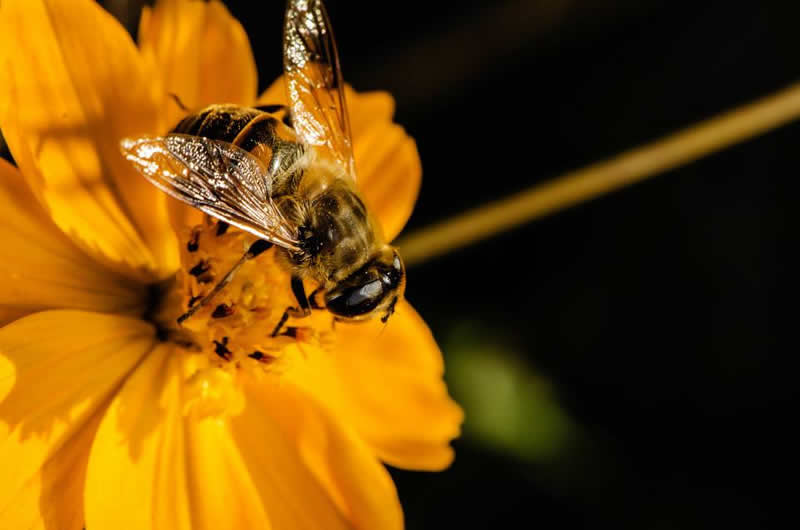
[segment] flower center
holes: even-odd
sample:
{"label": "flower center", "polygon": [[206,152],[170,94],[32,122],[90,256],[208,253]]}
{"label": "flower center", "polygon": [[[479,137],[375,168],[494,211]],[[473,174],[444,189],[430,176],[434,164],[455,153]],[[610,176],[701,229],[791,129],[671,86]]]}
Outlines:
{"label": "flower center", "polygon": [[[205,353],[212,360],[212,364],[228,370],[245,368],[270,369],[279,364],[286,347],[293,344],[309,343],[327,348],[334,339],[332,314],[324,310],[314,311],[311,316],[300,319],[289,318],[279,329],[275,330],[287,309],[298,305],[290,288],[290,276],[282,262],[282,249],[274,247],[243,263],[228,283],[211,297],[207,298],[217,285],[242,258],[256,238],[221,222],[210,221],[182,233],[181,267],[171,284],[162,294],[159,309],[154,320],[160,328],[162,338],[173,342],[187,350]],[[178,324],[178,318],[192,309],[195,313]],[[313,285],[306,285],[307,292],[311,292]]]}

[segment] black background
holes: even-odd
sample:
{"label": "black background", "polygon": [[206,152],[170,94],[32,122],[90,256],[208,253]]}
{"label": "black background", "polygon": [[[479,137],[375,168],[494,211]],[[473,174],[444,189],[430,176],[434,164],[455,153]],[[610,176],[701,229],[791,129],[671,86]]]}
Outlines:
{"label": "black background", "polygon": [[[797,435],[790,433],[796,418],[795,268],[788,255],[795,245],[796,195],[789,190],[798,173],[800,126],[791,125],[679,169],[410,269],[407,296],[431,326],[449,358],[448,338],[467,322],[486,343],[501,343],[516,352],[516,361],[549,382],[556,400],[579,433],[550,458],[527,458],[466,435],[457,442],[454,466],[442,473],[394,472],[410,529],[467,528],[776,528],[783,516],[794,517]],[[422,193],[407,232],[630,148],[778,89],[800,78],[800,4],[793,2],[687,2],[644,0],[551,0],[460,2],[372,2],[328,0],[346,78],[359,90],[387,89],[397,98],[397,119],[417,140],[424,168]],[[263,89],[280,73],[283,2],[225,2],[247,30],[256,54]],[[117,12],[134,24],[137,6]]]}

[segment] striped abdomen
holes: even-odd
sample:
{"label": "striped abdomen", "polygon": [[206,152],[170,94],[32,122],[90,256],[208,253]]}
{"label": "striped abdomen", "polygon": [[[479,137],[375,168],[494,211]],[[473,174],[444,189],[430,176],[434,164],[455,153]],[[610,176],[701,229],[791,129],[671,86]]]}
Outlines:
{"label": "striped abdomen", "polygon": [[[271,175],[280,175],[282,169],[289,167],[303,152],[302,147],[294,141],[292,131],[273,115],[258,109],[228,104],[209,106],[181,120],[171,132],[204,137],[228,142],[238,146],[260,158],[268,166]],[[287,182],[273,181],[273,194],[291,193],[283,188]]]}

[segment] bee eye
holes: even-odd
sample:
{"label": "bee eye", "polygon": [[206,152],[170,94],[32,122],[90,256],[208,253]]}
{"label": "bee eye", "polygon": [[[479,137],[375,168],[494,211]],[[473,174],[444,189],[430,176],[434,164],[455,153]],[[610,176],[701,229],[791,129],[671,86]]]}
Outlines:
{"label": "bee eye", "polygon": [[383,283],[378,279],[367,283],[346,289],[326,301],[327,309],[337,315],[345,317],[356,317],[369,313],[377,307],[385,295]]}

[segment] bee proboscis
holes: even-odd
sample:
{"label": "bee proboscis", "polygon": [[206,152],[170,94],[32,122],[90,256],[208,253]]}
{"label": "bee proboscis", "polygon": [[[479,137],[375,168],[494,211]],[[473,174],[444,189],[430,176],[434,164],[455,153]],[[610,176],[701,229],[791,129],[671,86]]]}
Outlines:
{"label": "bee proboscis", "polygon": [[312,278],[324,294],[325,308],[339,320],[364,320],[382,313],[382,321],[388,320],[405,288],[405,269],[398,252],[384,241],[380,230],[358,194],[350,128],[339,59],[329,19],[321,0],[288,0],[286,13],[283,48],[284,78],[289,101],[287,124],[275,117],[280,105],[249,108],[235,105],[212,105],[184,118],[169,134],[161,137],[141,137],[122,140],[122,152],[149,181],[168,194],[259,238],[208,295],[177,320],[180,324],[228,284],[241,265],[273,245],[278,246],[291,273],[291,286],[298,306],[287,308],[272,334],[276,335],[289,317],[309,316],[317,297],[306,295],[302,278]]}

